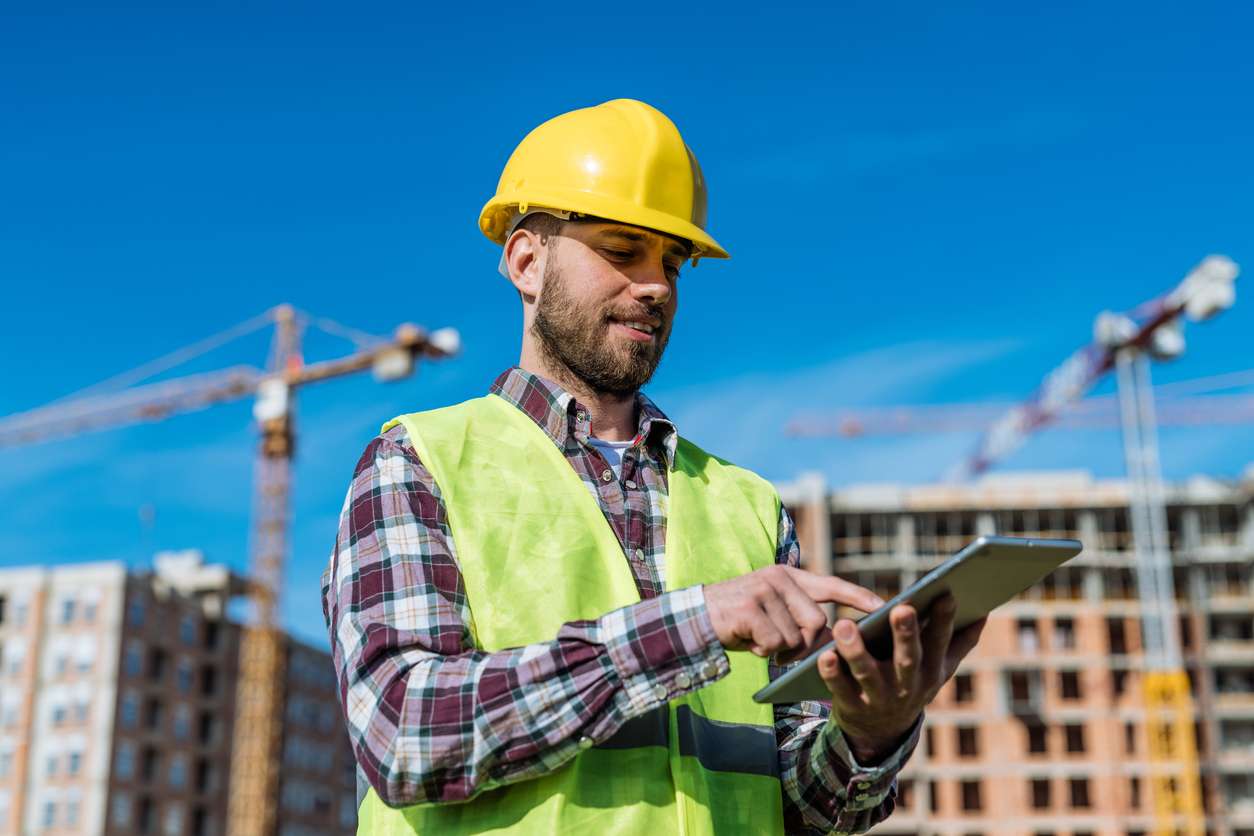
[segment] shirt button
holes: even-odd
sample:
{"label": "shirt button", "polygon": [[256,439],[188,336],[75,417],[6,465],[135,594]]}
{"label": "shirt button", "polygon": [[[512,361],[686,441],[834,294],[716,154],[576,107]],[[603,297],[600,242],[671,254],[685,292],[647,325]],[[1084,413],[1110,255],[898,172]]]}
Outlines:
{"label": "shirt button", "polygon": [[681,672],[675,677],[675,684],[681,689],[688,689],[692,684],[691,678],[688,674]]}
{"label": "shirt button", "polygon": [[589,737],[585,736],[581,736],[578,741],[579,748],[585,750],[590,748],[594,745],[594,741]]}
{"label": "shirt button", "polygon": [[636,548],[633,552],[634,558],[638,561],[644,561],[644,553],[642,549]]}
{"label": "shirt button", "polygon": [[707,662],[702,669],[702,675],[707,679],[712,679],[718,675],[718,667],[716,663],[712,662]]}
{"label": "shirt button", "polygon": [[669,695],[668,689],[663,684],[659,684],[653,687],[653,695],[658,700],[666,700]]}
{"label": "shirt button", "polygon": [[613,478],[612,470],[606,468],[601,475],[601,479],[606,482],[610,482]]}
{"label": "shirt button", "polygon": [[628,489],[633,490],[637,488],[637,484],[634,480],[626,480],[625,485]]}

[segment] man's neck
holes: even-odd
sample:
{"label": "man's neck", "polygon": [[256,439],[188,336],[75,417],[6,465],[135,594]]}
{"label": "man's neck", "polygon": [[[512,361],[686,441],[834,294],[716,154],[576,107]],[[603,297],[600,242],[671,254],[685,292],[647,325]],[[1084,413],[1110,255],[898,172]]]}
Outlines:
{"label": "man's neck", "polygon": [[634,438],[637,430],[636,401],[635,392],[624,395],[593,391],[566,369],[554,369],[547,363],[528,362],[526,357],[518,365],[525,371],[543,377],[558,384],[589,410],[591,423],[591,436],[608,441],[628,441]]}

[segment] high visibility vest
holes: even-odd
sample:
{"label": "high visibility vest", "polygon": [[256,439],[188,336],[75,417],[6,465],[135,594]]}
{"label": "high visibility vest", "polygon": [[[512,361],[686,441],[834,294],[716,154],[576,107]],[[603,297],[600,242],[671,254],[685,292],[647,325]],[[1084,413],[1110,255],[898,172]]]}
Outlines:
{"label": "high visibility vest", "polygon": [[[371,788],[359,808],[358,836],[493,833],[664,836],[671,834],[782,834],[783,816],[772,706],[754,703],[750,695],[768,682],[767,661],[747,653],[731,653],[729,675],[629,722],[611,739],[584,748],[574,759],[547,775],[487,790],[466,802],[387,807]],[[491,395],[444,409],[401,416],[383,427],[403,424],[417,453],[441,489],[465,586],[476,647],[490,652],[554,639],[565,621],[592,619],[641,600],[621,546],[592,495],[549,436],[528,416],[498,396]],[[669,476],[665,574],[668,589],[722,581],[774,564],[780,499],[772,486],[758,476],[713,457],[681,437]]]}

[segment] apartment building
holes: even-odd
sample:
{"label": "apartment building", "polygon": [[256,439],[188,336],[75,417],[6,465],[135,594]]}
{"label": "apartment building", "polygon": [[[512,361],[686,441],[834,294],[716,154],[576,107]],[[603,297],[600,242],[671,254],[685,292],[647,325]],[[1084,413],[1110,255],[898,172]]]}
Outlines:
{"label": "apartment building", "polygon": [[[240,627],[228,618],[228,604],[246,590],[243,580],[221,565],[206,565],[198,552],[158,554],[152,571],[134,572],[117,562],[0,570],[0,833],[208,836],[225,832]],[[352,833],[356,824],[352,757],[339,718],[333,672],[327,653],[289,639],[279,813],[276,836]]]}
{"label": "apartment building", "polygon": [[[898,486],[866,485],[831,491],[813,475],[779,487],[785,502],[795,514],[805,562],[815,571],[833,571],[889,597],[981,533],[1080,539],[1085,553],[991,616],[980,645],[927,712],[925,738],[901,779],[899,808],[875,833],[892,834],[1067,836],[1130,836],[1153,832],[1144,717],[1140,696],[1140,616],[1125,482],[1094,480],[1083,472],[995,475],[969,485]],[[1232,484],[1200,477],[1168,487],[1168,521],[1185,663],[1192,683],[1207,832],[1219,836],[1254,836],[1254,472]]]}

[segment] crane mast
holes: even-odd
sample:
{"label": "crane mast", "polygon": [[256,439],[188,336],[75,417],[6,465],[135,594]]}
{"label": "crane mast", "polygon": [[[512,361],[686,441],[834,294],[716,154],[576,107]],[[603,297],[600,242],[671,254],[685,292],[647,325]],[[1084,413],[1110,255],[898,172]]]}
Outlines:
{"label": "crane mast", "polygon": [[294,437],[294,393],[285,373],[299,371],[301,363],[299,330],[291,307],[281,306],[275,311],[275,330],[268,370],[273,374],[259,383],[254,413],[261,435],[256,463],[250,564],[249,593],[253,606],[253,621],[244,628],[241,640],[226,832],[232,836],[269,836],[275,831],[282,736],[282,714],[286,668],[285,642],[278,623],[278,599],[288,547],[291,466]]}

